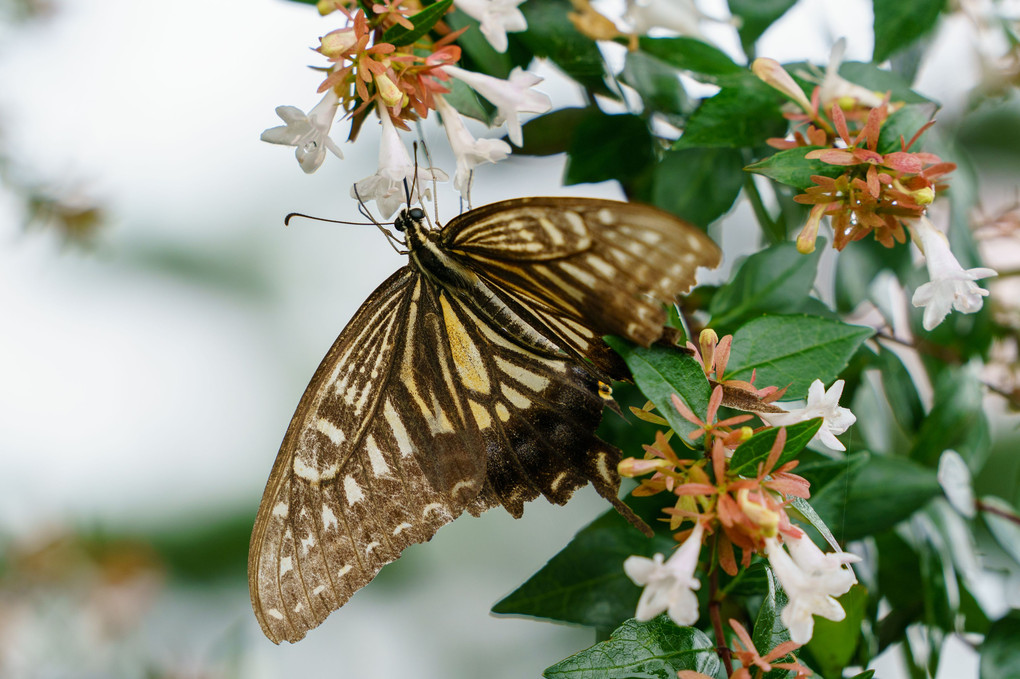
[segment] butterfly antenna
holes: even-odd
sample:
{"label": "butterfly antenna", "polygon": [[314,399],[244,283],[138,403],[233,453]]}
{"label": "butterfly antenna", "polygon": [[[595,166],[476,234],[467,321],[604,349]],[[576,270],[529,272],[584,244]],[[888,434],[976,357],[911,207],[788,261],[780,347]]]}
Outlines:
{"label": "butterfly antenna", "polygon": [[436,176],[433,168],[435,167],[431,158],[428,146],[425,142],[420,118],[416,122],[416,127],[418,135],[427,164],[427,170],[431,179],[432,187],[433,213],[437,222],[441,221],[439,217],[438,208],[438,192]]}
{"label": "butterfly antenna", "polygon": [[369,210],[362,199],[358,190],[357,183],[353,184],[353,190],[358,203],[358,207],[359,213],[363,215],[383,233],[386,237],[387,241],[398,254],[407,254],[407,250],[402,250],[397,247],[398,243],[401,247],[406,247],[406,243],[397,238],[378,221],[374,217]]}

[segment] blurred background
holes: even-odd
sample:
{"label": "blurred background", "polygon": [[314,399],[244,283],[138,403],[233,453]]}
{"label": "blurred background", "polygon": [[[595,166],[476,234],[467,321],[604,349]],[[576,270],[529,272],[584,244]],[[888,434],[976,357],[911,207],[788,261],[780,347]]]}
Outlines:
{"label": "blurred background", "polygon": [[[595,641],[591,630],[489,616],[488,608],[533,573],[606,505],[587,489],[562,509],[534,502],[519,522],[500,512],[455,521],[428,544],[414,547],[298,645],[274,646],[263,637],[251,612],[245,575],[248,537],[266,478],[295,406],[320,359],[362,300],[402,262],[375,229],[297,220],[284,229],[283,216],[291,210],[340,219],[358,219],[349,186],[376,171],[377,130],[372,126],[312,176],[301,173],[290,149],[261,143],[258,133],[279,123],[273,107],[287,103],[306,110],[316,102],[315,39],[336,26],[305,5],[280,0],[152,3],[121,0],[0,0],[0,520],[0,677],[261,677],[309,676],[527,677]],[[1014,208],[1020,131],[1015,89],[972,93],[985,76],[977,46],[981,32],[962,14],[943,20],[917,89],[945,104],[940,120],[978,161],[989,216]],[[849,37],[848,59],[867,61],[871,54],[871,3],[801,0],[760,42],[761,56],[824,63],[837,37]],[[562,157],[513,158],[475,173],[474,204],[525,195],[556,194],[620,197],[615,184],[561,187]],[[580,95],[549,66],[538,65],[555,108],[580,103]],[[725,221],[724,247],[729,257],[739,254],[749,212],[739,206]],[[455,164],[442,134],[430,120],[423,127],[436,165],[453,175]],[[704,32],[724,50],[738,44],[730,26],[706,23]],[[439,187],[440,221],[446,221],[461,209],[453,189]],[[725,19],[725,2],[704,2],[704,12]],[[975,674],[973,661],[961,654],[956,670]]]}

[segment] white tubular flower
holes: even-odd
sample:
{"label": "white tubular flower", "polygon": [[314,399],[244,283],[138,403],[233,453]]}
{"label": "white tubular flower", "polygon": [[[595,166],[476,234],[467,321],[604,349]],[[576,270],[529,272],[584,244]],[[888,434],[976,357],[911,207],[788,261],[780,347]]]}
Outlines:
{"label": "white tubular flower", "polygon": [[383,218],[388,218],[405,202],[406,196],[404,186],[405,180],[411,188],[413,203],[418,192],[427,199],[432,197],[428,183],[432,181],[448,181],[448,176],[440,170],[432,168],[416,168],[385,107],[379,107],[378,111],[383,129],[380,143],[379,168],[376,173],[356,183],[351,190],[352,197],[365,201],[374,200]]}
{"label": "white tubular flower", "polygon": [[817,379],[810,385],[805,407],[783,413],[758,413],[760,417],[772,426],[779,427],[788,426],[811,419],[819,417],[823,418],[823,423],[811,441],[818,442],[832,450],[845,451],[845,446],[835,437],[844,432],[856,422],[856,417],[848,408],[840,407],[838,403],[845,383],[842,379],[835,381],[827,391],[821,381]]}
{"label": "white tubular flower", "polygon": [[884,102],[884,95],[843,79],[838,73],[846,48],[846,38],[840,38],[834,45],[831,51],[829,61],[819,91],[819,100],[823,111],[828,112],[833,104],[838,104],[841,108],[849,109],[856,105],[864,106],[870,108],[876,108]]}
{"label": "white tubular flower", "polygon": [[813,631],[813,615],[818,615],[835,622],[845,618],[845,612],[835,597],[845,594],[857,581],[853,571],[843,566],[861,559],[855,555],[842,552],[823,553],[806,535],[798,539],[787,536],[786,542],[789,554],[775,538],[766,538],[766,552],[774,573],[790,600],[781,613],[781,619],[789,631],[793,641],[799,644],[805,644],[811,639]]}
{"label": "white tubular flower", "polygon": [[654,27],[664,28],[680,34],[695,37],[702,37],[699,24],[701,20],[707,18],[696,6],[692,0],[627,0],[627,8],[624,14],[624,20],[631,26],[634,33],[645,35]]}
{"label": "white tubular flower", "polygon": [[336,115],[339,99],[335,91],[331,88],[317,105],[307,114],[293,106],[280,106],[275,109],[277,114],[286,124],[263,131],[259,139],[266,142],[296,147],[296,157],[303,171],[310,174],[321,166],[327,149],[342,159],[342,151],[328,135]]}
{"label": "white tubular flower", "polygon": [[939,459],[937,475],[937,479],[944,492],[949,503],[958,513],[969,519],[975,518],[976,512],[976,502],[972,487],[970,471],[962,457],[955,450],[945,450]]}
{"label": "white tubular flower", "polygon": [[548,96],[530,88],[542,81],[541,77],[517,67],[512,70],[507,80],[466,70],[451,65],[441,68],[444,72],[461,80],[498,108],[497,115],[494,121],[497,125],[506,122],[509,138],[514,145],[521,147],[523,140],[522,128],[519,115],[524,112],[531,113],[543,113],[551,109],[551,102]]}
{"label": "white tubular flower", "polygon": [[527,23],[525,17],[517,7],[525,0],[455,0],[456,7],[480,23],[480,30],[493,48],[499,52],[506,52],[508,45],[507,32],[517,32],[527,30]]}
{"label": "white tubular flower", "polygon": [[510,146],[501,140],[483,138],[475,139],[467,129],[459,112],[441,96],[437,95],[435,99],[438,111],[442,118],[443,125],[452,149],[457,159],[457,168],[454,180],[454,186],[462,194],[469,194],[472,172],[475,167],[486,162],[495,163],[509,155],[511,151]]}
{"label": "white tubular flower", "polygon": [[694,591],[700,588],[700,583],[694,575],[698,562],[703,534],[703,529],[699,521],[685,542],[663,564],[663,555],[656,553],[652,559],[639,556],[628,557],[623,564],[625,573],[636,584],[644,586],[637,608],[635,616],[638,621],[647,621],[665,611],[676,624],[687,627],[698,620],[698,601]]}
{"label": "white tubular flower", "polygon": [[912,239],[925,256],[930,281],[918,287],[913,296],[912,303],[915,307],[925,307],[923,318],[923,329],[930,331],[939,325],[953,309],[965,313],[974,313],[981,309],[984,297],[989,292],[977,286],[975,280],[996,276],[997,272],[989,268],[976,268],[964,270],[951,251],[947,239],[927,218],[922,216],[911,228]]}

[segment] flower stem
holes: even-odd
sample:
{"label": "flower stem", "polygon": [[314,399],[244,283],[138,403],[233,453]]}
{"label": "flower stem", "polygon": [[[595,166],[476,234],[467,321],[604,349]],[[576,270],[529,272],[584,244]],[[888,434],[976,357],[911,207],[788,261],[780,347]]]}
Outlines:
{"label": "flower stem", "polygon": [[981,501],[976,501],[976,508],[980,511],[998,516],[1018,525],[1020,525],[1020,516],[1010,512],[987,504]]}
{"label": "flower stem", "polygon": [[766,236],[771,243],[782,243],[786,238],[785,228],[778,222],[770,217],[751,173],[746,173],[744,181],[744,188],[758,222]]}
{"label": "flower stem", "polygon": [[721,617],[721,599],[719,591],[718,574],[719,569],[718,560],[714,557],[717,553],[719,539],[718,534],[714,536],[713,547],[713,557],[709,577],[709,613],[716,639],[716,653],[723,662],[726,672],[726,676],[731,676],[733,672],[731,652],[726,642]]}

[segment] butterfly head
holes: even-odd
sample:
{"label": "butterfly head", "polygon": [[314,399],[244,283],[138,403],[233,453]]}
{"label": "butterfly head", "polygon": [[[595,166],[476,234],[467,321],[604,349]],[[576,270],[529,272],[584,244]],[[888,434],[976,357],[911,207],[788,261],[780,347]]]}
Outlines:
{"label": "butterfly head", "polygon": [[425,219],[425,213],[421,208],[416,207],[412,208],[403,208],[394,222],[394,228],[401,232],[408,232],[413,226],[417,226],[419,229],[423,228],[423,223]]}

